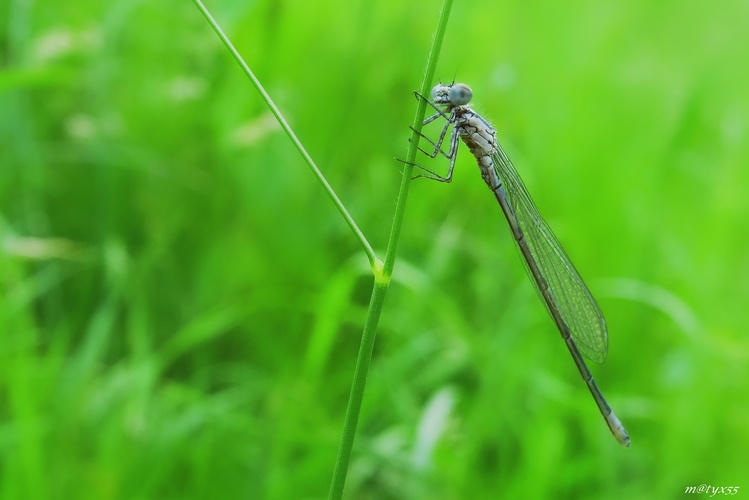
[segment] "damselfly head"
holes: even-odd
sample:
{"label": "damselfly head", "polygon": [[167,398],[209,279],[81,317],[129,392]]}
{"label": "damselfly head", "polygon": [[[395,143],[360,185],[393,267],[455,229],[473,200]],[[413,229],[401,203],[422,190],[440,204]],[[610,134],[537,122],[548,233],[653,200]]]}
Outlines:
{"label": "damselfly head", "polygon": [[456,84],[447,85],[437,84],[432,90],[431,96],[435,104],[449,106],[462,106],[468,104],[472,98],[472,90],[467,85],[460,83]]}

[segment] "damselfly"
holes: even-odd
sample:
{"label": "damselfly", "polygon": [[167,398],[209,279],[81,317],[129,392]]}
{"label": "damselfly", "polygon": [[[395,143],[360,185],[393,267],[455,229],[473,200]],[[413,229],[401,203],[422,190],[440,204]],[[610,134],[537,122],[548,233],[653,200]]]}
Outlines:
{"label": "damselfly", "polygon": [[[440,153],[449,159],[448,175],[442,176],[420,166],[428,175],[423,176],[446,182],[451,181],[457,153],[458,139],[462,139],[476,159],[483,179],[498,201],[513,234],[532,280],[568,348],[579,371],[614,437],[624,446],[630,446],[630,438],[597,386],[581,354],[596,362],[603,362],[607,353],[607,327],[601,310],[556,237],[539,213],[518,173],[497,140],[495,128],[468,106],[473,94],[466,84],[438,85],[433,88],[430,100],[420,95],[436,112],[424,121],[425,126],[441,117],[447,121],[436,142],[420,134],[435,149],[431,152],[418,148],[433,159]],[[443,144],[451,126],[448,152],[443,151]]]}

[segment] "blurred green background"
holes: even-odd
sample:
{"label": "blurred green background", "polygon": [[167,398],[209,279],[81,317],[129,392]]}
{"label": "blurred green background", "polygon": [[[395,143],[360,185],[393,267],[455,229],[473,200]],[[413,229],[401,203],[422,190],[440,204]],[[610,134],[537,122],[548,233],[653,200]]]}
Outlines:
{"label": "blurred green background", "polygon": [[[10,499],[323,498],[327,495],[372,279],[357,242],[262,101],[191,2],[62,2],[9,0],[0,7],[0,245],[0,497]],[[348,498],[681,498],[686,487],[704,484],[745,488],[749,461],[748,222],[749,2],[729,0],[713,6],[699,2],[537,2],[455,1],[437,75],[472,85],[475,108],[491,121],[535,199],[605,311],[610,329],[608,362],[590,368],[633,439],[627,450],[612,438],[526,276],[501,213],[462,144],[453,184],[417,181],[413,184],[391,290],[385,303],[346,491]],[[225,1],[208,4],[382,257],[389,232],[398,185],[411,120],[441,2]]]}

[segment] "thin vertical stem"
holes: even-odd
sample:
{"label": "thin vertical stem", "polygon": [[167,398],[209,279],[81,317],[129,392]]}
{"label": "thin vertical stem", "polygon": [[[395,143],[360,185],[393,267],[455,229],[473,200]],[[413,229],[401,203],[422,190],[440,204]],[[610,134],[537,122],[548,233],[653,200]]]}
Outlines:
{"label": "thin vertical stem", "polygon": [[[404,165],[403,175],[395,211],[393,224],[387,248],[383,272],[388,283],[394,267],[397,246],[405,213],[405,209],[413,173],[413,168],[418,150],[418,143],[427,105],[425,100],[418,98],[418,104],[412,125],[412,134],[410,144]],[[444,0],[438,26],[429,55],[425,74],[420,91],[420,95],[429,95],[436,70],[436,65],[446,29],[453,0]]]}
{"label": "thin vertical stem", "polygon": [[[395,212],[384,263],[378,259],[371,246],[327,181],[270,97],[200,0],[193,1],[251,81],[330,197],[363,247],[372,268],[375,279],[355,369],[351,392],[346,412],[343,430],[329,495],[329,499],[341,499],[352,450],[375,340],[377,327],[394,266],[397,246],[403,223],[414,163],[418,149],[418,143],[426,109],[425,100],[419,100],[412,128],[414,129],[406,159]],[[453,0],[444,0],[439,22],[429,55],[425,74],[420,91],[422,95],[427,94],[435,73],[437,61],[446,29]]]}
{"label": "thin vertical stem", "polygon": [[[329,500],[338,500],[342,497],[360,413],[368,373],[375,341],[377,326],[386,294],[388,289],[395,261],[396,250],[403,223],[414,163],[418,149],[419,136],[426,109],[424,99],[419,101],[413,124],[414,131],[407,156],[386,254],[384,266],[375,269],[375,280],[354,373],[354,378],[345,416],[344,425],[329,494]],[[445,33],[451,7],[453,0],[444,0],[437,30],[433,41],[421,90],[422,95],[427,94],[435,73],[437,60]]]}

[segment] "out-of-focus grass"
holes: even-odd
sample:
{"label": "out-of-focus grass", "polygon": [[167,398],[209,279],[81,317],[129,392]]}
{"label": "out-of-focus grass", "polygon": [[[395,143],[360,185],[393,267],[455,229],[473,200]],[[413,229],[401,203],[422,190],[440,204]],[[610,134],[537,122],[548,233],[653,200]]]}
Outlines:
{"label": "out-of-focus grass", "polygon": [[[5,298],[0,303],[0,494],[5,498],[175,498],[196,497],[317,498],[327,491],[369,290],[366,260],[345,225],[191,3],[27,3],[13,0],[4,9],[0,87],[0,280]],[[524,274],[504,221],[464,150],[452,185],[416,182],[375,355],[347,490],[352,498],[671,497],[702,483],[742,486],[747,444],[747,275],[747,118],[746,5],[730,1],[719,8],[677,2],[579,3],[565,5],[479,2],[455,7],[439,69],[442,79],[458,78],[474,87],[476,108],[491,120],[538,204],[603,306],[611,331],[609,359],[594,374],[633,438],[632,448],[624,451],[612,439]],[[384,248],[398,183],[396,156],[404,153],[407,127],[439,6],[374,2],[248,2],[208,5],[266,86],[375,247]]]}

